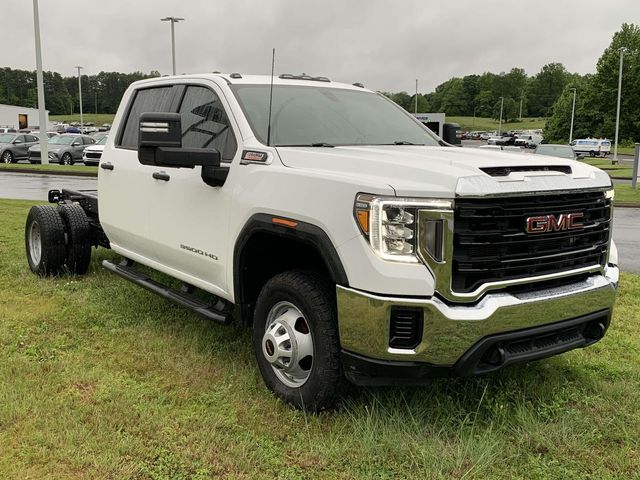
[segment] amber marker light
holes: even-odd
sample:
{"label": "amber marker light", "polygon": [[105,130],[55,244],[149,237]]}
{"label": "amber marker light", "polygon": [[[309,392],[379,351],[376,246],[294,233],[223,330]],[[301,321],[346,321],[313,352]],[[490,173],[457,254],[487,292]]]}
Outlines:
{"label": "amber marker light", "polygon": [[272,219],[272,223],[276,225],[280,225],[288,228],[292,228],[294,229],[298,226],[298,222],[291,220],[286,219],[277,217],[273,217]]}

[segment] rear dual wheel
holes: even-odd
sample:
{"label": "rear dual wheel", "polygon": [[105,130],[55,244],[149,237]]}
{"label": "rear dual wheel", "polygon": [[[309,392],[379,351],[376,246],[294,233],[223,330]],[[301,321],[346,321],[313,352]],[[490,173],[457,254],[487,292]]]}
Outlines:
{"label": "rear dual wheel", "polygon": [[73,274],[83,274],[87,272],[91,256],[91,246],[90,227],[86,215],[80,206],[76,204],[63,204],[56,208],[49,205],[38,205],[31,208],[28,215],[25,230],[25,246],[27,259],[31,271],[41,276],[50,276],[57,275],[66,271]]}

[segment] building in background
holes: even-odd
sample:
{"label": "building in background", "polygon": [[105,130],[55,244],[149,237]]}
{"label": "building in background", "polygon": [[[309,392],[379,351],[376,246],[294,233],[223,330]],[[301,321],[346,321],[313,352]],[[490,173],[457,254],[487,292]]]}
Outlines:
{"label": "building in background", "polygon": [[[0,104],[0,127],[9,127],[17,130],[26,129],[38,130],[39,124],[39,109],[16,106]],[[50,126],[49,117],[49,112],[46,110],[47,126],[46,130],[48,130]]]}

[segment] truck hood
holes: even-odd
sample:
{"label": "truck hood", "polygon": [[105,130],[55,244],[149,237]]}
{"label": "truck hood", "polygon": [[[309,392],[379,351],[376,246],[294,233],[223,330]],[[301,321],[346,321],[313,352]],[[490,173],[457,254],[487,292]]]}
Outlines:
{"label": "truck hood", "polygon": [[[356,181],[360,179],[392,186],[398,196],[435,196],[443,198],[451,198],[455,196],[479,196],[501,194],[592,188],[605,188],[611,186],[611,180],[605,172],[584,163],[555,157],[547,157],[526,153],[512,153],[470,148],[417,146],[347,146],[334,148],[320,147],[278,147],[277,151],[284,165],[293,168],[316,170],[320,174],[324,172],[352,178]],[[554,170],[550,167],[570,167],[571,173]]]}

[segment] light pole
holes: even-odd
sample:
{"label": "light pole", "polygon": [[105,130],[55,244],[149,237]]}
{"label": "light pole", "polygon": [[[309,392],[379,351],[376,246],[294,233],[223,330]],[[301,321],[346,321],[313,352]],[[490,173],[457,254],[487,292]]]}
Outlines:
{"label": "light pole", "polygon": [[569,90],[573,90],[573,98],[572,111],[571,120],[570,131],[569,142],[571,145],[573,132],[574,122],[575,111],[576,95],[576,88],[572,88]]}
{"label": "light pole", "polygon": [[522,114],[523,104],[524,90],[521,94],[520,104],[519,115],[519,120],[521,123],[522,119]]}
{"label": "light pole", "polygon": [[501,101],[500,114],[499,125],[498,136],[502,135],[501,134],[501,127],[503,115],[503,109],[504,101],[504,97],[500,97]]}
{"label": "light pole", "polygon": [[617,154],[618,150],[619,124],[620,114],[621,96],[622,80],[623,64],[623,60],[624,54],[627,50],[624,46],[619,49],[620,54],[619,69],[618,94],[617,99],[616,125],[615,129],[614,152],[614,156],[612,160],[613,165],[618,163],[618,158]]}
{"label": "light pole", "polygon": [[175,48],[175,35],[174,24],[184,20],[184,18],[172,17],[166,17],[160,20],[163,21],[171,21],[171,33],[172,55],[172,69],[173,75],[176,75],[176,71]]}
{"label": "light pole", "polygon": [[48,138],[46,134],[48,127],[45,103],[41,48],[41,44],[39,22],[38,0],[33,0],[34,24],[37,74],[37,90],[39,114],[39,125],[40,133],[39,137],[41,152],[41,163],[45,165],[49,164],[48,151]]}
{"label": "light pole", "polygon": [[79,99],[80,120],[80,124],[81,128],[80,129],[82,134],[83,124],[83,112],[82,97],[81,76],[81,72],[82,66],[75,66],[75,67],[78,71],[78,77]]}
{"label": "light pole", "polygon": [[417,114],[418,106],[418,79],[416,79],[415,82],[415,109],[414,113]]}

